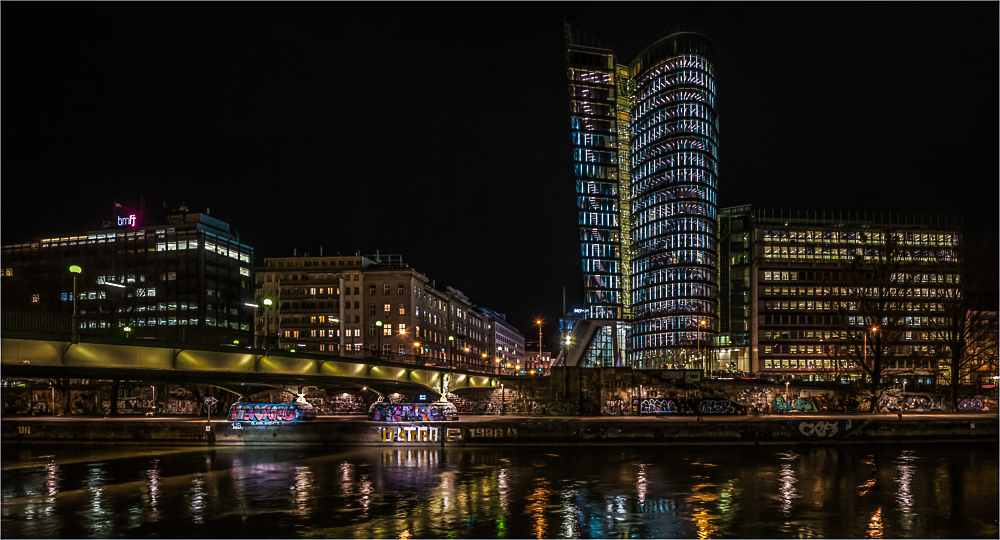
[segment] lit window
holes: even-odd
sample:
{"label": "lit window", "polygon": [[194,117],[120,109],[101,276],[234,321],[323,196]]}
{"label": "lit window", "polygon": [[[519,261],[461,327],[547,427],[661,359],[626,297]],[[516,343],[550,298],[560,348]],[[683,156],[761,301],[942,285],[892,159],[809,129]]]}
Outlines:
{"label": "lit window", "polygon": [[398,326],[398,333],[401,334],[405,334],[406,332],[406,324],[404,323],[399,323]]}
{"label": "lit window", "polygon": [[40,295],[39,293],[36,293],[32,294],[32,301],[33,303],[37,303],[40,302]]}
{"label": "lit window", "polygon": [[405,315],[405,308],[404,304],[400,303],[399,306],[399,315]]}
{"label": "lit window", "polygon": [[388,304],[384,304],[384,312],[387,316],[391,311],[391,305],[387,303]]}

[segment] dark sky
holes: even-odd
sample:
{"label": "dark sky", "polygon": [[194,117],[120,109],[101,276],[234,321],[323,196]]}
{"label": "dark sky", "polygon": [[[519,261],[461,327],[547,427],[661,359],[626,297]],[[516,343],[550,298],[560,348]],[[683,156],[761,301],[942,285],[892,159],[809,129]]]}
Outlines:
{"label": "dark sky", "polygon": [[2,237],[4,244],[38,236],[81,232],[109,217],[112,200],[188,206],[228,222],[261,257],[315,254],[392,253],[443,285],[455,286],[477,303],[505,313],[530,339],[535,316],[548,320],[546,335],[553,335],[565,285],[570,309],[582,299],[569,133],[569,109],[562,26],[564,20],[615,51],[624,63],[678,24],[704,32],[718,48],[718,109],[721,117],[719,206],[747,204],[768,208],[962,214],[971,228],[996,232],[998,221],[998,3],[652,3],[213,3],[2,3]]}

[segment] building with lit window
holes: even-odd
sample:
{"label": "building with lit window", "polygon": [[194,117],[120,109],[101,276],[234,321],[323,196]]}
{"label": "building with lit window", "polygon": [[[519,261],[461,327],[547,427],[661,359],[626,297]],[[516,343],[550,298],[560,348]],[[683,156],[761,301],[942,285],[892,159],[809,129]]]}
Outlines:
{"label": "building with lit window", "polygon": [[514,374],[520,371],[525,364],[525,339],[522,333],[507,322],[504,314],[484,308],[478,310],[484,315],[487,326],[487,345],[491,352],[495,366],[501,374]]}
{"label": "building with lit window", "polygon": [[719,230],[719,331],[715,338],[714,350],[706,369],[716,373],[751,372],[750,357],[754,300],[751,289],[752,235],[752,211],[749,205],[720,209],[718,214]]}
{"label": "building with lit window", "polygon": [[23,323],[41,325],[40,331],[60,320],[66,322],[64,331],[69,332],[73,306],[73,275],[68,271],[71,264],[80,267],[76,294],[80,334],[224,344],[251,340],[253,311],[245,305],[253,299],[252,274],[253,248],[240,242],[227,224],[204,213],[189,212],[185,206],[173,211],[155,210],[134,210],[115,204],[116,214],[99,229],[3,246],[3,306],[5,318],[21,317]]}
{"label": "building with lit window", "polygon": [[591,337],[618,349],[602,356],[615,363],[644,368],[675,366],[707,367],[705,354],[718,330],[717,224],[718,124],[715,102],[715,52],[710,42],[702,35],[683,28],[675,29],[645,49],[629,65],[619,64],[613,50],[587,44],[566,27],[574,175],[576,184],[586,305],[589,319],[614,321],[624,327],[626,338],[619,344],[617,325],[596,324]]}
{"label": "building with lit window", "polygon": [[[897,216],[847,213],[781,212],[758,210],[750,215],[752,256],[749,306],[751,315],[750,369],[772,379],[791,378],[807,380],[848,380],[860,377],[858,370],[849,368],[853,359],[844,339],[845,330],[876,326],[847,305],[846,273],[857,256],[869,260],[891,234],[899,242],[899,267],[892,277],[897,286],[887,291],[902,328],[901,339],[890,345],[888,373],[905,374],[916,384],[933,383],[937,366],[933,353],[934,342],[932,328],[942,314],[939,299],[957,283],[957,273],[948,271],[948,261],[954,261],[955,248],[961,240],[961,223],[953,218],[933,216]],[[739,309],[724,310],[724,327],[739,329]],[[731,276],[745,269],[742,259],[732,259]],[[746,206],[722,212],[747,214]]]}
{"label": "building with lit window", "polygon": [[[435,282],[410,267],[397,255],[343,256],[312,256],[304,254],[291,257],[266,258],[265,265],[256,270],[257,324],[258,345],[262,346],[269,335],[272,347],[288,351],[308,351],[360,357],[379,357],[393,360],[485,371],[493,370],[495,355],[490,345],[491,334],[486,318],[463,293],[451,287],[440,290],[435,287]],[[271,300],[271,307],[265,307],[265,299]]]}

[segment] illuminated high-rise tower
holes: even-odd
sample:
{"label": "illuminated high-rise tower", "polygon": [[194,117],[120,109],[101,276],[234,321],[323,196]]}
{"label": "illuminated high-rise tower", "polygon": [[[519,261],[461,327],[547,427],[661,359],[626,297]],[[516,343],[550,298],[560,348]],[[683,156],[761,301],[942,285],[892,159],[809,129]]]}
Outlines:
{"label": "illuminated high-rise tower", "polygon": [[567,30],[567,52],[571,92],[574,152],[586,297],[590,317],[627,322],[626,348],[630,365],[645,368],[672,366],[702,367],[717,326],[717,163],[718,119],[715,107],[715,52],[710,42],[701,35],[683,28],[672,31],[645,49],[627,68],[617,63],[613,50],[582,45]]}
{"label": "illuminated high-rise tower", "polygon": [[628,317],[628,277],[630,270],[627,264],[628,229],[627,225],[628,211],[627,112],[623,117],[619,113],[620,109],[627,111],[627,95],[623,92],[628,70],[626,66],[617,64],[614,52],[608,49],[576,43],[568,24],[566,28],[568,72],[570,84],[573,155],[584,278],[585,298],[589,319],[620,320]]}

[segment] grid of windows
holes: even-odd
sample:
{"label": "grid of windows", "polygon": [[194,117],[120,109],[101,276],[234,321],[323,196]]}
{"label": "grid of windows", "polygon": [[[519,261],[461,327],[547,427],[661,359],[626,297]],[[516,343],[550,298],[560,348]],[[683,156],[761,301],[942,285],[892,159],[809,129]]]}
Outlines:
{"label": "grid of windows", "polygon": [[632,306],[634,319],[628,340],[634,363],[655,358],[666,364],[688,363],[692,355],[686,349],[707,348],[717,327],[717,307],[718,303],[716,206],[718,121],[715,109],[715,67],[706,53],[711,47],[703,37],[689,32],[679,32],[666,37],[650,47],[630,66],[634,84],[632,93],[631,138]]}
{"label": "grid of windows", "polygon": [[851,353],[842,334],[844,325],[842,312],[847,311],[849,325],[863,325],[862,317],[851,314],[844,274],[848,264],[858,257],[866,259],[874,255],[889,233],[899,242],[902,264],[892,278],[900,286],[890,290],[894,313],[901,315],[900,324],[905,327],[903,342],[892,345],[887,357],[892,360],[887,369],[930,377],[934,370],[931,329],[943,323],[940,299],[956,284],[958,276],[936,263],[952,260],[960,233],[935,228],[923,223],[887,223],[857,216],[819,217],[811,213],[797,217],[776,216],[763,212],[756,216],[754,252],[760,266],[756,273],[758,332],[758,368],[779,376],[791,376],[808,380],[847,380],[859,377],[858,370],[850,368]]}

